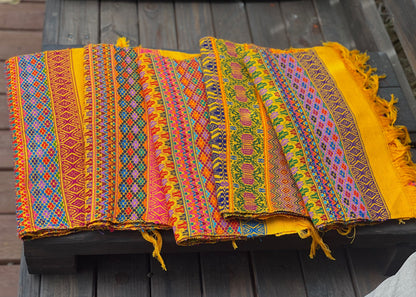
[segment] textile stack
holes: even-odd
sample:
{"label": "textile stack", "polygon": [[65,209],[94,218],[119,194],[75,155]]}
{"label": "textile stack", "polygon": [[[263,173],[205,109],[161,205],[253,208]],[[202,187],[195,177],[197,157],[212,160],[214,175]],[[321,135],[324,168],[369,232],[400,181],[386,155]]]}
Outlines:
{"label": "textile stack", "polygon": [[154,254],[160,261],[161,239],[157,229],[172,229],[177,243],[183,245],[232,241],[267,235],[299,234],[301,238],[312,237],[311,258],[319,246],[332,259],[330,252],[319,233],[334,229],[344,234],[357,225],[416,217],[416,168],[411,160],[408,134],[405,127],[393,125],[397,114],[394,97],[389,102],[377,96],[379,78],[367,64],[368,55],[350,51],[335,42],[315,48],[279,50],[207,37],[200,40],[200,54],[130,47],[122,37],[116,45],[91,44],[81,48],[51,51],[11,58],[7,62],[8,94],[15,161],[18,234],[23,239],[59,236],[85,230],[137,230],[156,247]]}

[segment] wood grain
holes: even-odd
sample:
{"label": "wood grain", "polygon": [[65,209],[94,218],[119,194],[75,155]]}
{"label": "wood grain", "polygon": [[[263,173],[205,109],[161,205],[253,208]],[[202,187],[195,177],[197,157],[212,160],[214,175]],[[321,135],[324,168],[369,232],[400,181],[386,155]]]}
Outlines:
{"label": "wood grain", "polygon": [[19,261],[21,255],[22,247],[22,243],[19,238],[18,240],[16,228],[17,230],[16,215],[8,215],[4,214],[0,216],[0,263],[7,263],[11,262],[15,263]]}
{"label": "wood grain", "polygon": [[0,214],[15,214],[16,210],[15,193],[15,188],[14,171],[0,171]]}
{"label": "wood grain", "polygon": [[237,1],[233,1],[221,2],[213,2],[211,3],[215,35],[218,38],[226,39],[234,42],[243,43],[252,43],[252,38],[249,27],[248,20],[246,12],[245,5],[242,1]]}
{"label": "wood grain", "polygon": [[348,297],[355,296],[354,288],[346,260],[345,253],[343,249],[334,250],[332,254],[336,260],[335,261],[327,259],[321,250],[318,250],[318,253],[314,259],[309,259],[309,252],[300,252],[303,273],[307,295],[309,297],[333,296],[342,297]]}
{"label": "wood grain", "polygon": [[258,297],[263,297],[272,296],[279,297],[290,296],[307,297],[304,284],[301,267],[297,251],[263,251],[261,252],[252,252],[252,257],[255,283]]}
{"label": "wood grain", "polygon": [[45,11],[45,19],[43,31],[43,37],[42,44],[45,45],[58,44],[59,40],[59,34],[61,11],[61,6],[62,0],[58,0],[54,1],[48,1]]}
{"label": "wood grain", "polygon": [[149,260],[148,255],[140,254],[142,255],[114,255],[98,258],[97,275],[97,296],[117,297],[120,296],[134,296],[138,294],[141,296],[150,296],[149,281],[148,275],[149,271]]}
{"label": "wood grain", "polygon": [[45,9],[45,3],[21,3],[20,5],[16,5],[0,4],[0,29],[28,30],[42,30],[44,21]]}
{"label": "wood grain", "polygon": [[19,278],[20,265],[0,265],[0,297],[5,297],[16,296],[18,292]]}
{"label": "wood grain", "polygon": [[[9,129],[9,113],[8,106],[7,95],[5,94],[1,94],[0,92],[0,130],[5,129]],[[1,61],[0,63],[0,68],[1,66]]]}
{"label": "wood grain", "polygon": [[24,255],[22,254],[20,265],[19,287],[19,292],[18,296],[21,297],[39,297],[40,281],[40,275],[29,274],[28,271]]}
{"label": "wood grain", "polygon": [[411,110],[416,119],[416,102],[404,72],[401,66],[397,55],[380,16],[376,6],[374,0],[350,0],[348,1],[342,1],[343,10],[348,20],[349,20],[350,30],[353,36],[358,49],[364,51],[378,51],[386,53],[390,60],[403,92]]}
{"label": "wood grain", "polygon": [[319,45],[324,39],[322,35],[318,19],[311,1],[305,0],[299,0],[297,1],[287,1],[281,2],[281,8],[284,18],[287,32],[291,48],[292,47],[309,47]]}
{"label": "wood grain", "polygon": [[6,68],[5,67],[5,62],[4,60],[0,60],[0,71],[1,69],[0,78],[0,95],[6,96],[7,88],[7,83],[5,75]]}
{"label": "wood grain", "polygon": [[41,50],[42,44],[42,31],[22,31],[4,30],[0,30],[0,40],[3,42],[7,42],[7,46],[0,46],[0,60],[6,60],[13,56],[28,54],[38,52]]}
{"label": "wood grain", "polygon": [[275,1],[269,1],[265,2],[247,2],[246,7],[250,28],[252,35],[253,41],[256,45],[268,47],[284,49],[289,47],[289,41],[288,39],[284,20],[281,13],[279,2]]}
{"label": "wood grain", "polygon": [[199,258],[199,253],[188,253],[186,254],[164,254],[163,257],[167,268],[167,272],[162,270],[159,263],[155,260],[151,258],[151,287],[152,297],[166,297],[170,296],[193,297],[201,296],[201,286]]}
{"label": "wood grain", "polygon": [[200,1],[198,2],[193,2],[189,3],[185,2],[175,2],[176,23],[177,27],[178,49],[192,52],[199,52],[199,41],[202,37],[215,35],[212,22],[211,8],[209,2]]}
{"label": "wood grain", "polygon": [[393,17],[393,22],[395,30],[398,36],[409,63],[412,68],[414,73],[416,74],[416,34],[415,36],[416,21],[415,17],[416,13],[416,2],[413,0],[406,0],[398,1],[386,0],[384,3]]}
{"label": "wood grain", "polygon": [[99,43],[99,4],[98,0],[90,0],[86,1],[80,0],[62,0],[61,7],[61,14],[59,18],[59,37],[58,42],[65,45],[78,44]]}
{"label": "wood grain", "polygon": [[126,37],[130,42],[130,46],[138,46],[139,42],[138,18],[137,3],[136,1],[101,1],[100,6],[100,42],[114,44],[119,37]]}
{"label": "wood grain", "polygon": [[389,258],[388,249],[383,248],[361,249],[352,248],[348,250],[348,256],[350,260],[350,268],[352,273],[358,296],[364,296],[376,288],[380,283],[387,278],[383,274]]}
{"label": "wood grain", "polygon": [[250,273],[250,263],[248,253],[244,252],[232,252],[226,253],[223,252],[219,253],[201,253],[201,270],[204,296],[209,297],[224,297],[229,296],[250,297],[254,297],[254,291]]}
{"label": "wood grain", "polygon": [[338,1],[328,0],[313,0],[316,10],[321,29],[325,41],[332,41],[340,43],[349,49],[353,49],[356,47],[355,42],[351,33],[349,27],[348,21],[343,12],[343,8],[339,0]]}
{"label": "wood grain", "polygon": [[13,169],[14,165],[13,157],[12,144],[12,140],[11,131],[9,130],[0,130],[0,169],[6,169],[8,170]]}
{"label": "wood grain", "polygon": [[140,38],[140,42],[143,47],[162,49],[177,49],[178,45],[176,35],[176,31],[174,7],[172,1],[162,1],[158,2],[150,1],[140,1],[138,4],[139,30]]}
{"label": "wood grain", "polygon": [[82,261],[79,266],[79,270],[74,274],[42,274],[41,278],[40,293],[40,297],[52,297],[81,296],[90,297],[95,296],[94,267],[93,259]]}

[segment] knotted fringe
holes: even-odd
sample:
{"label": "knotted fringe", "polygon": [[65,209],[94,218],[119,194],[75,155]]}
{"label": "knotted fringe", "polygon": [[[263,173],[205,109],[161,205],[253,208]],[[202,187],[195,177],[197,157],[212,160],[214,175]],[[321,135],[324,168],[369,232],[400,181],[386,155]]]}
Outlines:
{"label": "knotted fringe", "polygon": [[307,222],[308,227],[298,232],[299,237],[303,239],[310,237],[312,237],[312,241],[310,251],[309,257],[312,259],[315,256],[317,247],[319,246],[323,251],[325,253],[326,257],[332,260],[336,260],[335,259],[331,254],[331,252],[328,246],[324,243],[322,238],[319,233],[310,221]]}
{"label": "knotted fringe", "polygon": [[142,236],[145,240],[153,244],[154,250],[152,256],[159,261],[163,270],[167,271],[163,258],[162,258],[160,253],[162,246],[162,237],[160,233],[158,231],[154,230],[149,230],[151,231],[140,231]]}
{"label": "knotted fringe", "polygon": [[121,47],[128,47],[130,46],[129,41],[125,38],[127,37],[119,37],[117,40],[116,46]]}
{"label": "knotted fringe", "polygon": [[238,249],[238,247],[235,240],[232,240],[232,245],[234,250]]}
{"label": "knotted fringe", "polygon": [[[362,86],[365,93],[370,104],[377,115],[384,130],[384,132],[393,160],[393,164],[406,192],[409,197],[416,197],[415,176],[416,178],[416,165],[411,161],[410,146],[410,139],[406,126],[394,125],[397,118],[397,110],[394,104],[398,101],[392,94],[390,101],[381,98],[377,95],[379,84],[379,80],[380,76],[375,74],[376,69],[371,67],[367,64],[369,57],[366,53],[361,53],[357,50],[349,50],[337,43],[333,42],[323,44],[338,51],[343,58],[346,66],[354,75],[356,82]],[[416,199],[413,199],[412,204],[414,212],[416,216]]]}
{"label": "knotted fringe", "polygon": [[[336,230],[340,235],[345,236],[350,239],[351,239],[351,245],[354,242],[356,234],[356,227],[355,225],[351,225],[342,229],[343,228],[337,228]],[[353,230],[353,234],[351,236],[350,234]]]}

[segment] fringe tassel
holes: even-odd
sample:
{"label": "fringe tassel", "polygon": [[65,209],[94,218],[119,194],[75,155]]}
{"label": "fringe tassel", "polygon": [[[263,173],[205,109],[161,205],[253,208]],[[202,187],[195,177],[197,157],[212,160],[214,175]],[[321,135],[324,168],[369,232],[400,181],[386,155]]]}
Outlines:
{"label": "fringe tassel", "polygon": [[163,258],[162,258],[160,253],[162,246],[162,238],[161,234],[157,231],[156,230],[153,230],[149,231],[140,231],[142,236],[145,240],[153,244],[154,250],[152,256],[158,260],[163,270],[167,271]]}
{"label": "fringe tassel", "polygon": [[318,246],[322,249],[328,259],[335,260],[335,259],[331,254],[331,252],[328,246],[324,243],[322,238],[319,233],[316,229],[312,224],[310,221],[309,224],[308,228],[298,232],[299,237],[303,239],[310,237],[312,237],[312,241],[311,246],[309,257],[313,259],[316,253],[316,250]]}
{"label": "fringe tassel", "polygon": [[232,245],[234,250],[238,249],[238,247],[235,240],[232,240]]}
{"label": "fringe tassel", "polygon": [[117,41],[116,46],[121,47],[128,47],[130,46],[129,42],[126,37],[119,37]]}
{"label": "fringe tassel", "polygon": [[[369,101],[379,118],[384,130],[385,134],[397,173],[402,182],[405,190],[410,197],[416,197],[416,189],[415,185],[416,175],[416,165],[411,161],[410,144],[411,141],[406,127],[398,125],[394,125],[397,118],[397,110],[394,104],[398,101],[392,94],[390,101],[381,98],[377,95],[379,84],[379,80],[380,76],[373,73],[377,70],[371,67],[366,63],[370,57],[365,53],[361,53],[357,50],[349,50],[337,43],[333,42],[324,43],[325,46],[331,47],[338,51],[343,58],[346,65],[354,75],[357,82],[363,86],[363,90],[367,95]],[[413,210],[416,216],[416,199],[414,199],[413,206]]]}

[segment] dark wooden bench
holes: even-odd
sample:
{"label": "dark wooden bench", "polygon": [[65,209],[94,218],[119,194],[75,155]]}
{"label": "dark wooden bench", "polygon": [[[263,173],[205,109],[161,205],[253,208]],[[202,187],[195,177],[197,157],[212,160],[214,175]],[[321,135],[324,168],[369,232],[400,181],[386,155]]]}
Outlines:
{"label": "dark wooden bench", "polygon": [[[68,286],[73,295],[98,296],[123,296],[140,291],[145,296],[320,296],[362,296],[384,279],[384,272],[393,272],[416,247],[416,223],[410,220],[405,226],[394,222],[357,228],[354,242],[333,232],[325,234],[324,240],[331,247],[337,260],[333,263],[320,255],[312,261],[307,257],[310,240],[301,240],[297,236],[269,237],[238,242],[239,250],[234,252],[230,243],[189,247],[177,247],[170,232],[163,232],[164,242],[162,252],[169,271],[163,272],[149,254],[152,250],[151,245],[143,240],[138,232],[84,232],[61,237],[46,238],[24,242],[24,256],[22,260],[20,296],[66,296]],[[399,100],[399,124],[406,124],[414,139],[416,131],[416,105],[410,88],[391,43],[372,0],[330,1],[326,0],[272,1],[187,2],[151,1],[59,0],[47,2],[43,44],[45,50],[81,46],[88,43],[114,43],[119,36],[127,37],[133,47],[140,44],[144,47],[198,51],[198,42],[201,37],[210,35],[238,42],[252,42],[262,46],[279,48],[316,46],[325,41],[337,41],[348,47],[371,52],[371,64],[388,77],[380,82],[379,96],[388,98],[392,92]],[[67,276],[55,273],[72,273]]]}

